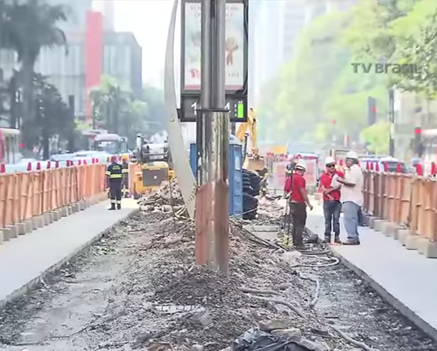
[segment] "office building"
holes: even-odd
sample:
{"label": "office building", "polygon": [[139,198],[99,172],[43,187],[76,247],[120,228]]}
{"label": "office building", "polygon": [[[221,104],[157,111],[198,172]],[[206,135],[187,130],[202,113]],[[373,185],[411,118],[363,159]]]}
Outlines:
{"label": "office building", "polygon": [[138,99],[141,95],[142,91],[142,48],[138,43],[133,33],[129,32],[106,32],[104,36],[103,67],[103,73],[116,78],[122,88],[131,91]]}
{"label": "office building", "polygon": [[304,0],[285,1],[283,5],[284,7],[282,12],[283,22],[283,33],[282,40],[284,60],[286,61],[291,60],[295,51],[298,37],[304,27],[306,23],[306,1]]}
{"label": "office building", "polygon": [[265,83],[277,75],[284,61],[283,56],[283,48],[282,41],[278,39],[283,38],[283,21],[284,17],[282,13],[284,1],[272,0],[267,1],[255,1],[249,5],[249,15],[249,102],[250,106],[256,106],[259,102],[261,89]]}

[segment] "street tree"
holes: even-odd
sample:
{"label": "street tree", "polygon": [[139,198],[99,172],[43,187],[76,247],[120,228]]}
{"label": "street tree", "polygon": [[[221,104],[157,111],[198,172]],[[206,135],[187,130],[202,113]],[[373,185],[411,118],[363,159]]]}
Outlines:
{"label": "street tree", "polygon": [[50,151],[50,140],[54,138],[67,141],[71,138],[71,134],[75,128],[74,118],[69,108],[62,98],[56,87],[52,84],[48,83],[47,78],[39,74],[34,76],[34,95],[36,111],[33,119],[27,121],[31,131],[30,145],[41,145],[43,152],[43,158],[48,160]]}
{"label": "street tree", "polygon": [[146,114],[148,106],[147,101],[135,99],[131,92],[122,88],[116,79],[110,76],[103,76],[100,85],[92,89],[90,93],[90,97],[92,101],[93,109],[93,117],[97,125],[114,133],[120,133],[125,136],[130,140],[134,140],[137,133],[144,133],[148,130]]}
{"label": "street tree", "polygon": [[145,119],[146,129],[145,134],[150,136],[155,134],[160,133],[166,130],[165,107],[164,92],[163,90],[149,85],[144,85],[141,99],[145,104]]}
{"label": "street tree", "polygon": [[[351,65],[351,56],[348,49],[343,42],[343,31],[349,26],[350,18],[349,13],[334,12],[321,16],[310,24],[299,36],[296,51],[291,61],[287,62],[281,70],[278,76],[271,82],[266,90],[267,99],[263,100],[259,106],[260,114],[260,125],[264,123],[279,138],[314,140],[315,136],[319,140],[332,138],[333,133],[347,132],[359,136],[360,129],[365,122],[367,94],[375,88],[381,82],[372,75],[355,74]],[[336,120],[336,125],[332,124],[332,120]]]}
{"label": "street tree", "polygon": [[[64,33],[58,26],[59,23],[67,20],[68,9],[62,5],[51,5],[43,0],[12,0],[4,4],[4,20],[1,25],[3,34],[2,41],[2,45],[15,51],[21,66],[21,81],[23,92],[23,121],[22,132],[24,140],[28,140],[32,132],[27,121],[31,121],[35,112],[33,94],[33,88],[34,66],[42,49],[63,45],[66,47],[66,37]],[[31,148],[32,146],[25,143],[26,148]]]}

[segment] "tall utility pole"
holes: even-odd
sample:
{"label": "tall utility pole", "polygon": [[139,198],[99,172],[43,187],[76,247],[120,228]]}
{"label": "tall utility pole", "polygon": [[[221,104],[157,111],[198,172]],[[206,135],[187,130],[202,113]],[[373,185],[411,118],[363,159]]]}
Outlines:
{"label": "tall utility pole", "polygon": [[207,245],[208,265],[212,268],[216,268],[228,275],[229,263],[228,251],[229,239],[228,181],[229,147],[229,111],[225,110],[225,46],[226,0],[205,0],[201,2],[202,8],[202,36],[201,95],[201,125],[197,130],[201,133],[200,140],[203,147],[200,155],[201,169],[200,181],[202,181],[202,191],[208,193],[203,200],[210,199],[208,207],[201,209],[210,217],[207,233]]}
{"label": "tall utility pole", "polygon": [[226,19],[226,0],[215,0],[212,14],[213,22],[212,48],[213,66],[212,78],[214,83],[213,87],[212,108],[213,106],[212,119],[213,135],[212,142],[213,156],[212,173],[214,178],[213,187],[213,204],[214,208],[213,215],[215,246],[215,256],[219,270],[227,275],[229,270],[229,194],[228,179],[230,124],[229,119],[229,111],[225,109],[226,101],[225,76],[225,47],[226,35],[225,31]]}
{"label": "tall utility pole", "polygon": [[390,89],[389,90],[389,95],[388,114],[390,127],[389,136],[389,155],[393,157],[395,156],[395,152],[394,133],[395,120],[394,101],[394,89],[392,88]]}

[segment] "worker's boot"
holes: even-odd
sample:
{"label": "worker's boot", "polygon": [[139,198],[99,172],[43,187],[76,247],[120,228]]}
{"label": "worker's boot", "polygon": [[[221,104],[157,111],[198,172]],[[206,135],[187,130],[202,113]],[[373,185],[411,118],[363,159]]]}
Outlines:
{"label": "worker's boot", "polygon": [[121,210],[121,204],[117,204],[117,210]]}
{"label": "worker's boot", "polygon": [[341,244],[341,241],[339,235],[335,235],[334,242],[334,243],[338,244]]}
{"label": "worker's boot", "polygon": [[331,242],[331,236],[329,235],[325,235],[323,242],[326,244],[330,244]]}
{"label": "worker's boot", "polygon": [[115,205],[116,204],[111,204],[111,207],[107,209],[110,210],[116,210]]}

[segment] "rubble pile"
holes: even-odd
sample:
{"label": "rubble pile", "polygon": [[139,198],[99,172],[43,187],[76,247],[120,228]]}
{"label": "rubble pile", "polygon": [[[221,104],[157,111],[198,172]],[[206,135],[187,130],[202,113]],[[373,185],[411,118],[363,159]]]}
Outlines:
{"label": "rubble pile", "polygon": [[[66,265],[53,283],[46,278],[37,294],[26,296],[22,302],[10,307],[0,318],[0,350],[2,345],[19,347],[32,346],[28,349],[75,351],[79,349],[126,351],[137,350],[160,351],[275,351],[350,351],[354,350],[377,351],[366,345],[379,346],[379,350],[437,350],[420,334],[411,334],[411,326],[401,323],[399,315],[388,311],[387,306],[375,299],[374,293],[343,267],[319,244],[312,244],[313,251],[299,252],[280,247],[277,242],[267,241],[244,229],[244,220],[231,219],[229,248],[230,262],[229,277],[195,263],[195,226],[191,220],[174,212],[154,211],[141,211],[134,216],[122,221],[77,260]],[[259,210],[274,224],[282,201],[262,201]],[[161,190],[151,195],[162,199],[158,194],[167,193]],[[274,214],[269,217],[269,207]]]}
{"label": "rubble pile", "polygon": [[138,201],[138,203],[143,210],[148,211],[153,211],[159,209],[165,212],[170,212],[173,207],[177,207],[179,208],[184,205],[184,201],[176,178],[174,178],[169,182],[163,182],[160,188],[156,189],[145,195],[141,197]]}
{"label": "rubble pile", "polygon": [[[330,350],[326,343],[334,344],[337,350],[347,350],[343,341],[335,337],[335,332],[315,314],[308,304],[314,300],[315,286],[313,279],[303,279],[295,267],[308,258],[297,252],[285,252],[276,246],[258,238],[243,228],[243,220],[230,220],[230,276],[226,277],[217,272],[195,265],[195,225],[191,220],[165,211],[156,210],[172,197],[183,201],[176,180],[140,200],[141,206],[155,205],[153,211],[141,211],[135,220],[130,220],[130,255],[138,257],[130,266],[110,298],[104,323],[109,325],[104,328],[113,330],[111,345],[117,345],[128,339],[135,340],[131,347],[155,350],[220,350],[228,348],[240,336],[250,333],[264,337],[269,333],[271,341],[279,335],[287,335],[298,340],[293,350],[308,351],[325,351]],[[272,213],[279,213],[280,204],[262,199],[261,215],[267,217]],[[279,217],[275,215],[270,221],[277,222]],[[120,314],[120,308],[128,312]]]}

